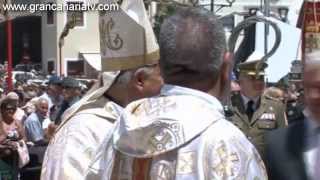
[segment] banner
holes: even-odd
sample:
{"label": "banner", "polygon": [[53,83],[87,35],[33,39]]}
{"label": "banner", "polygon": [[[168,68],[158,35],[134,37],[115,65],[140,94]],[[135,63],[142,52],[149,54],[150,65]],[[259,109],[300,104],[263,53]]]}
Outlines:
{"label": "banner", "polygon": [[304,61],[304,54],[306,53],[310,53],[317,50],[320,50],[320,1],[304,1],[303,5],[301,9],[298,24],[297,26],[301,28],[303,32],[302,41],[302,50],[303,58],[302,58]]}

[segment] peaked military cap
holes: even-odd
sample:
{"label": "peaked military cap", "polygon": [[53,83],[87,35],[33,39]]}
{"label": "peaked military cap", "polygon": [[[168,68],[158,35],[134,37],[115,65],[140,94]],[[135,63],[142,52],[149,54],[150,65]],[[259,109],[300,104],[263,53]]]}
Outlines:
{"label": "peaked military cap", "polygon": [[260,61],[260,60],[256,60],[254,61],[244,62],[239,64],[238,67],[238,71],[240,74],[244,74],[253,76],[260,75],[265,75],[265,71],[264,70],[269,66],[265,63]]}

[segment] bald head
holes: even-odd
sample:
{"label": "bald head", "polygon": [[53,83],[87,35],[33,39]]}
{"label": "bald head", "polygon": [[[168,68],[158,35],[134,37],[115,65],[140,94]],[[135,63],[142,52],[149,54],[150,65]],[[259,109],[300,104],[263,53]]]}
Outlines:
{"label": "bald head", "polygon": [[196,8],[182,8],[177,10],[176,14],[168,18],[162,25],[160,35],[160,62],[161,72],[166,83],[187,86],[193,83],[210,79],[211,81],[216,82],[218,78],[219,70],[221,66],[226,47],[225,36],[222,24],[217,19],[212,13],[204,9]]}

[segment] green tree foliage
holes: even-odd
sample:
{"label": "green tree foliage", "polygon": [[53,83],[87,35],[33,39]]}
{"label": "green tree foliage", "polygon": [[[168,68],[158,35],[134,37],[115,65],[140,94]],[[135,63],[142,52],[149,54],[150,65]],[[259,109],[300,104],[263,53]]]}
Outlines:
{"label": "green tree foliage", "polygon": [[176,4],[161,4],[157,7],[159,8],[157,13],[155,17],[155,19],[154,30],[157,37],[158,39],[159,37],[160,29],[161,25],[166,18],[174,14],[176,10],[177,6]]}

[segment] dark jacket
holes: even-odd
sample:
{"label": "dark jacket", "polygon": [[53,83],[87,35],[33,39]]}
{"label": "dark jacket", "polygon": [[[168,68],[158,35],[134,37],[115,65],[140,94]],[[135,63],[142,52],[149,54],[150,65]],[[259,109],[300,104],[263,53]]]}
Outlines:
{"label": "dark jacket", "polygon": [[287,128],[281,129],[271,132],[267,136],[267,148],[266,146],[267,154],[266,164],[270,180],[308,180],[306,171],[305,167],[306,167],[303,159],[303,155],[305,144],[306,125],[305,125],[304,121],[300,121],[291,125]]}

